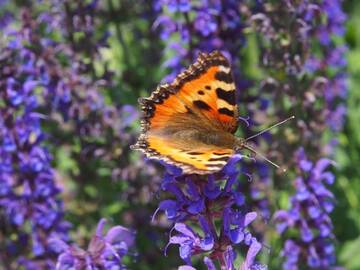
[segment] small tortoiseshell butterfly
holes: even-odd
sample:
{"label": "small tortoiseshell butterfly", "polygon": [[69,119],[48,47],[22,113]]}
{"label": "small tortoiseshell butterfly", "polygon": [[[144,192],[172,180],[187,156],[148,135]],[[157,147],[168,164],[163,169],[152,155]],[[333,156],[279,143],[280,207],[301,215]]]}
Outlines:
{"label": "small tortoiseshell butterfly", "polygon": [[140,98],[139,102],[143,113],[141,123],[142,132],[136,144],[131,147],[141,151],[149,158],[159,159],[181,168],[185,174],[209,174],[221,170],[233,154],[241,149],[246,148],[256,153],[250,146],[246,144],[246,140],[233,136],[238,126],[238,112],[235,94],[236,90],[229,62],[218,50],[209,54],[201,53],[195,63],[178,75],[172,83],[160,85],[149,98]]}

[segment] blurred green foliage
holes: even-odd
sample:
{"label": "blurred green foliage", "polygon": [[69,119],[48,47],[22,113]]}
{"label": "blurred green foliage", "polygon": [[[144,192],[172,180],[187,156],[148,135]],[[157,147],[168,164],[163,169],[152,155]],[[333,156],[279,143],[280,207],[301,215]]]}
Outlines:
{"label": "blurred green foliage", "polygon": [[360,149],[360,27],[360,1],[345,1],[344,6],[349,18],[347,26],[346,40],[349,48],[348,57],[349,87],[349,94],[347,103],[348,107],[348,111],[346,123],[344,129],[338,138],[339,142],[339,146],[335,158],[338,165],[336,169],[337,179],[334,187],[334,191],[338,204],[332,216],[335,228],[334,231],[337,239],[337,243],[340,264],[347,269],[352,270],[360,269],[360,258],[358,255],[360,248]]}

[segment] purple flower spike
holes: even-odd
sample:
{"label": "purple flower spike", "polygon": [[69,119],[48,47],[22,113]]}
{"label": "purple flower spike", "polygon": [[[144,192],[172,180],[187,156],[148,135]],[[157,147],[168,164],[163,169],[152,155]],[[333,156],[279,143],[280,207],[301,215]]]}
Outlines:
{"label": "purple flower spike", "polygon": [[[52,158],[44,144],[46,136],[41,127],[41,121],[44,117],[38,112],[40,104],[36,88],[41,85],[37,75],[39,58],[35,51],[29,48],[34,31],[30,26],[37,27],[38,23],[30,20],[29,10],[25,9],[21,14],[20,29],[9,32],[9,40],[1,44],[0,63],[0,96],[1,102],[0,127],[0,209],[3,225],[12,229],[6,233],[18,236],[4,240],[3,247],[10,248],[3,254],[10,254],[8,261],[1,265],[10,265],[10,261],[13,268],[38,269],[42,266],[49,269],[54,269],[54,262],[52,258],[56,257],[58,250],[49,244],[49,238],[55,236],[67,242],[68,238],[67,233],[70,225],[63,220],[63,206],[59,196],[60,189],[55,182],[53,170],[51,163]],[[0,29],[7,33],[9,29]]]}
{"label": "purple flower spike", "polygon": [[[179,253],[181,258],[185,261],[187,265],[191,265],[192,259],[195,255],[206,254],[204,262],[208,269],[212,270],[216,269],[215,265],[215,261],[219,262],[221,266],[227,269],[235,269],[234,263],[236,256],[236,252],[233,246],[241,244],[241,245],[248,246],[250,251],[247,263],[248,267],[255,264],[253,259],[259,250],[255,252],[255,247],[261,247],[261,245],[256,245],[257,240],[253,237],[249,230],[250,225],[257,217],[257,212],[248,212],[244,211],[245,197],[239,190],[239,186],[238,177],[241,173],[237,164],[242,156],[235,156],[220,173],[206,176],[199,176],[195,175],[187,176],[177,176],[169,174],[165,175],[162,186],[164,190],[169,192],[174,198],[162,201],[158,209],[164,212],[169,219],[175,222],[168,244],[175,244],[179,245]],[[215,222],[223,224],[217,228]],[[194,221],[197,225],[194,228]]]}
{"label": "purple flower spike", "polygon": [[[296,193],[291,200],[291,209],[288,211],[282,210],[277,212],[274,217],[276,221],[278,232],[284,235],[288,229],[296,229],[299,233],[298,238],[286,241],[282,254],[285,258],[283,267],[289,269],[298,269],[294,268],[303,261],[307,261],[307,266],[312,269],[327,268],[334,264],[334,250],[329,249],[329,253],[325,252],[327,243],[333,238],[331,218],[327,215],[333,210],[333,194],[326,188],[324,184],[333,183],[327,179],[333,174],[325,170],[333,163],[328,159],[322,158],[315,163],[310,170],[301,166],[303,160],[307,160],[304,150],[300,149],[297,154],[299,167],[302,168],[301,175],[295,182],[296,188]],[[324,205],[329,205],[329,207],[324,207]],[[291,213],[297,213],[295,216]]]}
{"label": "purple flower spike", "polygon": [[[283,246],[284,269],[335,269],[334,263],[335,252],[331,250],[331,255],[324,253],[324,243],[333,241],[331,221],[328,214],[334,209],[334,197],[327,185],[331,185],[334,181],[334,175],[329,171],[328,166],[333,163],[328,159],[323,159],[323,155],[332,157],[336,143],[329,141],[324,144],[323,135],[329,129],[334,137],[342,129],[347,112],[345,99],[347,95],[346,70],[346,49],[344,38],[346,16],[342,9],[342,1],[336,0],[312,1],[260,1],[266,5],[258,5],[251,17],[255,30],[259,32],[260,40],[265,42],[259,42],[261,53],[260,64],[268,75],[261,84],[261,90],[270,92],[272,97],[269,101],[278,105],[270,107],[275,110],[273,115],[286,115],[298,107],[301,120],[295,123],[292,132],[298,134],[297,143],[307,148],[296,151],[296,147],[287,147],[280,151],[272,149],[290,168],[294,168],[297,175],[295,179],[295,193],[290,199],[290,209],[278,212],[274,217],[277,222],[277,230],[286,240]],[[281,140],[287,136],[285,131],[277,138]],[[283,23],[283,21],[297,21],[293,24]],[[286,106],[280,104],[285,101],[289,101]],[[271,110],[267,110],[265,114],[272,114]],[[276,76],[283,73],[282,79]],[[284,96],[278,100],[279,95]]]}

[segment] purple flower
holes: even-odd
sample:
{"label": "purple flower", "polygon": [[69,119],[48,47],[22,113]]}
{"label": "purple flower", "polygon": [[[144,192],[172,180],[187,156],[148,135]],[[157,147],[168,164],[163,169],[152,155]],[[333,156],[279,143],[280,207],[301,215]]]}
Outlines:
{"label": "purple flower", "polygon": [[182,266],[181,266],[177,269],[180,270],[197,270],[193,267],[188,265],[184,265]]}
{"label": "purple flower", "polygon": [[214,246],[214,239],[210,232],[206,232],[209,234],[201,237],[196,233],[190,227],[183,223],[176,223],[174,226],[174,231],[179,232],[175,235],[170,237],[169,244],[177,244],[180,246],[179,249],[180,257],[187,263],[191,265],[191,256],[196,253],[210,251]]}
{"label": "purple flower", "polygon": [[342,104],[339,104],[335,109],[331,111],[327,111],[328,115],[327,116],[327,122],[330,127],[333,131],[341,131],[342,128],[344,124],[345,118],[347,112],[347,108]]}
{"label": "purple flower", "polygon": [[[191,265],[191,260],[194,256],[202,254],[210,254],[204,258],[204,262],[210,270],[215,268],[213,260],[218,260],[220,264],[228,269],[234,269],[233,265],[236,255],[233,246],[241,244],[249,247],[247,258],[242,269],[250,269],[251,266],[256,264],[254,261],[255,255],[261,250],[261,245],[251,233],[248,226],[254,221],[257,215],[256,212],[250,212],[245,210],[245,202],[243,194],[239,190],[240,186],[238,181],[238,177],[241,173],[239,169],[238,164],[241,159],[242,155],[235,155],[224,168],[222,172],[204,177],[196,175],[190,175],[172,174],[168,172],[164,177],[162,185],[163,190],[172,195],[171,199],[162,200],[156,213],[160,210],[164,212],[169,220],[174,221],[175,224],[170,236],[169,244],[175,244],[179,245],[179,249],[180,257],[185,261],[187,265]],[[223,225],[217,228],[216,223],[219,222]],[[194,221],[198,225],[194,228]]]}
{"label": "purple flower", "polygon": [[6,9],[6,5],[7,5],[9,1],[5,0],[1,0],[0,3],[0,12],[1,10],[0,17],[0,29],[1,31],[7,27],[12,21],[14,16],[13,15],[12,13],[7,10]]}
{"label": "purple flower", "polygon": [[210,258],[206,257],[204,257],[204,264],[207,266],[208,270],[216,270],[215,264],[214,263]]}
{"label": "purple flower", "polygon": [[127,253],[129,248],[133,246],[135,238],[134,233],[127,229],[121,226],[112,227],[104,236],[103,232],[103,228],[106,222],[106,219],[101,219],[97,227],[96,232],[91,239],[88,248],[85,250],[75,246],[71,246],[57,239],[53,239],[52,243],[61,247],[62,251],[58,258],[56,269],[60,270],[73,269],[126,269],[122,263],[122,259]]}
{"label": "purple flower", "polygon": [[191,1],[187,0],[160,0],[156,2],[154,6],[156,10],[158,10],[166,7],[171,13],[178,12],[187,12],[190,10],[191,6]]}
{"label": "purple flower", "polygon": [[214,17],[208,13],[204,12],[198,12],[196,17],[195,19],[194,26],[196,30],[200,32],[202,36],[206,37],[213,33],[217,30],[217,25],[216,21]]}
{"label": "purple flower", "polygon": [[267,266],[261,264],[255,263],[257,264],[254,264],[256,256],[261,249],[262,247],[262,245],[255,240],[257,239],[252,239],[252,242],[247,253],[245,260],[242,264],[240,268],[240,270],[267,270]]}
{"label": "purple flower", "polygon": [[[296,185],[296,193],[291,199],[291,205],[289,211],[280,210],[275,215],[275,219],[277,223],[277,228],[279,233],[283,234],[290,229],[296,229],[300,234],[296,237],[286,241],[282,253],[285,258],[283,267],[287,269],[295,269],[302,261],[306,261],[309,268],[328,268],[333,266],[335,262],[333,258],[335,255],[331,241],[333,237],[332,230],[333,225],[324,204],[329,204],[333,205],[334,197],[328,189],[326,185],[331,185],[333,182],[333,175],[326,168],[333,163],[328,159],[323,158],[319,160],[314,164],[301,170],[302,176],[295,181]],[[303,149],[300,149],[297,153],[299,168],[302,168],[301,164],[308,161]]]}

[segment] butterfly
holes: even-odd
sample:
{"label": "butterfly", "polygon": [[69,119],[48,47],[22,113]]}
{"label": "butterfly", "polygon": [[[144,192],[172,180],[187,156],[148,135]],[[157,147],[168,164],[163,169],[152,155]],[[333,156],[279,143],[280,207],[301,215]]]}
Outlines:
{"label": "butterfly", "polygon": [[181,168],[184,174],[210,174],[221,170],[229,159],[233,155],[241,149],[246,148],[256,153],[258,153],[247,144],[245,139],[239,138],[234,135],[238,127],[238,108],[236,102],[236,89],[229,61],[218,50],[209,54],[201,52],[196,61],[187,69],[178,75],[172,83],[159,85],[149,98],[140,98],[139,102],[142,110],[141,129],[141,134],[132,149],[142,151],[147,157],[162,160],[167,163]]}

